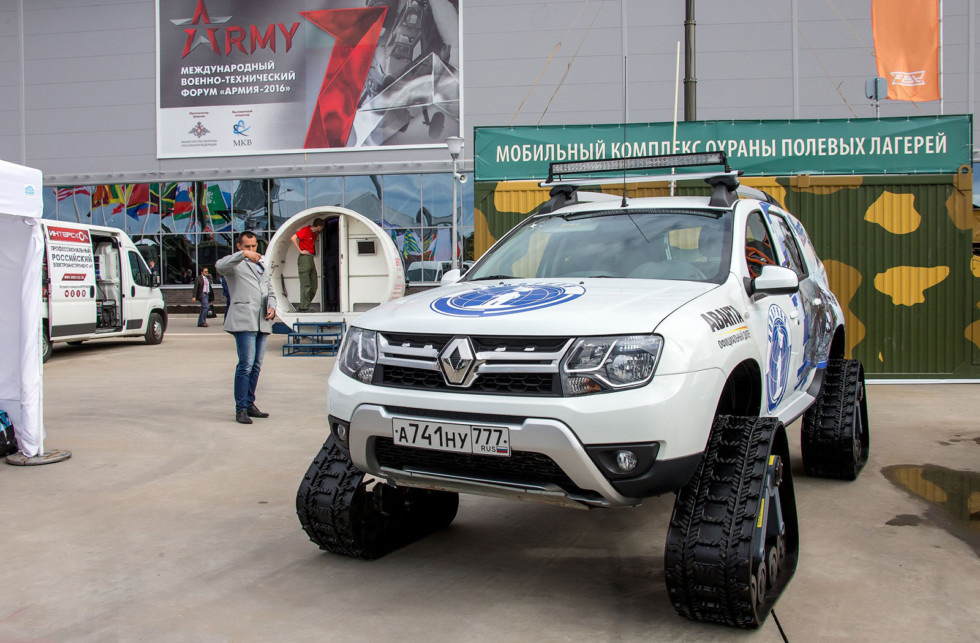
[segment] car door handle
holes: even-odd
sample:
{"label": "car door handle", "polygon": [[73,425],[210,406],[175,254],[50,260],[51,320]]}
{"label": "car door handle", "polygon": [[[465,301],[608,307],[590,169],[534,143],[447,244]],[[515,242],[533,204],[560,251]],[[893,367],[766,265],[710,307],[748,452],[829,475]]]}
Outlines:
{"label": "car door handle", "polygon": [[794,309],[794,310],[790,311],[789,316],[791,319],[798,320],[799,316],[799,312],[798,311]]}

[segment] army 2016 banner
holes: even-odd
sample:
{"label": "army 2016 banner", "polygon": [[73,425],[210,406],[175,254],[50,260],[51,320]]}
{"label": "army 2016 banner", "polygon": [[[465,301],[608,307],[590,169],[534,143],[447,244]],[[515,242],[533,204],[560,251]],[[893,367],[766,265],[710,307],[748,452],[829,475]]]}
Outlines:
{"label": "army 2016 banner", "polygon": [[157,0],[158,107],[157,112],[157,156],[163,158],[240,155],[438,145],[460,132],[459,29],[459,0]]}

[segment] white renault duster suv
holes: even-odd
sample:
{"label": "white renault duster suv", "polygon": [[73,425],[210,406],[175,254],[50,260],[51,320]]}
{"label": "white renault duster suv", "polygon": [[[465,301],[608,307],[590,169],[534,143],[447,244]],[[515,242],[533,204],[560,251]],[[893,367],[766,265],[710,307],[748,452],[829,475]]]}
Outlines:
{"label": "white renault duster suv", "polygon": [[[796,569],[798,534],[785,425],[804,414],[802,446],[807,473],[853,480],[868,457],[868,428],[861,363],[844,359],[844,322],[824,269],[801,223],[765,194],[741,188],[723,153],[552,165],[552,199],[502,239],[462,278],[449,272],[442,287],[395,301],[362,315],[346,335],[329,382],[329,436],[300,486],[296,504],[301,523],[312,540],[327,551],[371,559],[452,523],[461,492],[591,507],[628,507],[656,494],[678,492],[665,549],[667,586],[676,610],[690,618],[745,627],[759,626]],[[579,193],[571,174],[669,167],[683,169],[708,163],[725,167],[716,173],[680,176],[706,179],[710,196],[635,198]]]}

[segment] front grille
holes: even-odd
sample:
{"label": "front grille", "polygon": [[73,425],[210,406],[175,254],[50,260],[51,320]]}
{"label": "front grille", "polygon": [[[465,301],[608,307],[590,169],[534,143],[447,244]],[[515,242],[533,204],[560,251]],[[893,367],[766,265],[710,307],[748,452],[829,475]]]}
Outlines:
{"label": "front grille", "polygon": [[545,455],[535,452],[513,451],[510,457],[485,456],[421,449],[396,445],[392,438],[378,437],[374,441],[375,454],[380,466],[402,471],[408,469],[425,472],[466,477],[475,477],[517,484],[555,484],[568,493],[590,496],[594,494],[577,487],[553,460]]}
{"label": "front grille", "polygon": [[390,386],[421,389],[444,390],[448,388],[441,373],[436,371],[394,366],[378,366],[375,372],[375,383]]}
{"label": "front grille", "polygon": [[470,337],[475,364],[475,376],[470,373],[470,386],[450,386],[440,369],[439,356],[455,336],[381,332],[379,336],[379,355],[373,381],[376,385],[434,391],[493,395],[546,396],[558,397],[562,395],[558,364],[573,340],[567,337],[504,336],[478,336]]}
{"label": "front grille", "polygon": [[394,366],[380,366],[376,368],[374,383],[386,386],[463,393],[542,396],[561,396],[560,380],[557,375],[544,373],[498,373],[480,374],[470,387],[452,387],[446,384],[441,372]]}

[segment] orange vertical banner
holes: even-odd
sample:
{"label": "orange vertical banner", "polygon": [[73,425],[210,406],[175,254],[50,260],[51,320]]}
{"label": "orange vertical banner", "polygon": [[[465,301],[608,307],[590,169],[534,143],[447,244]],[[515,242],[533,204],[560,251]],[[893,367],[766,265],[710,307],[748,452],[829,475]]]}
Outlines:
{"label": "orange vertical banner", "polygon": [[939,0],[872,0],[871,7],[872,27],[878,75],[888,80],[888,99],[920,102],[940,100],[939,55]]}

